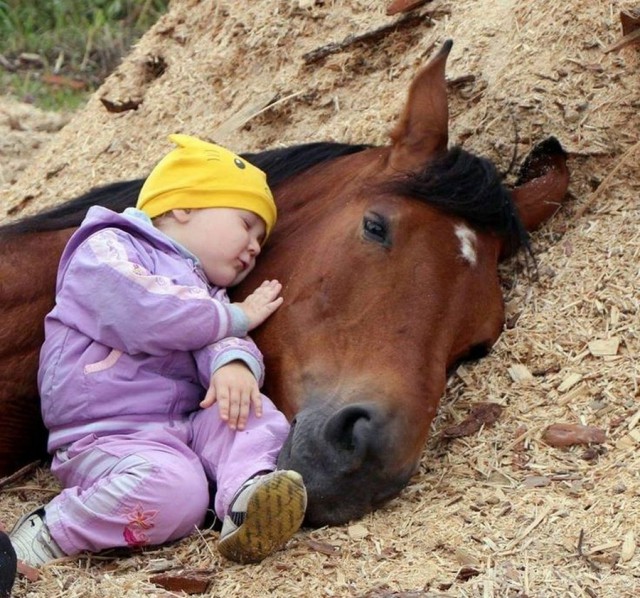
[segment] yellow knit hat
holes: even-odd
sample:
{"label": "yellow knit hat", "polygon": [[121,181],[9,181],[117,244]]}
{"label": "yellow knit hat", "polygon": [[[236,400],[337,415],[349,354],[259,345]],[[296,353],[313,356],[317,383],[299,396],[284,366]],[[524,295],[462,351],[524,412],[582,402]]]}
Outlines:
{"label": "yellow knit hat", "polygon": [[146,180],[140,192],[136,207],[152,218],[174,209],[188,209],[221,207],[245,209],[258,215],[265,222],[267,238],[276,222],[277,209],[264,172],[223,147],[187,135],[176,134],[168,136],[178,147],[169,152],[154,168]]}

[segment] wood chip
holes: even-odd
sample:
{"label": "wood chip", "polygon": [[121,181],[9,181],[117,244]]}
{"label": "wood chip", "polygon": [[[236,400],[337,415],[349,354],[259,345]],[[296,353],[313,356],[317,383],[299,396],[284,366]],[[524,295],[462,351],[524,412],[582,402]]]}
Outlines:
{"label": "wood chip", "polygon": [[620,338],[615,337],[608,339],[592,341],[588,343],[588,347],[591,354],[596,357],[607,356],[613,356],[617,354],[620,342]]}
{"label": "wood chip", "polygon": [[469,386],[473,383],[473,379],[470,374],[468,370],[464,365],[460,365],[456,370],[457,376],[463,381],[465,385]]}
{"label": "wood chip", "polygon": [[578,383],[582,380],[582,375],[577,373],[571,373],[564,378],[561,383],[558,387],[558,391],[562,393],[567,391]]}
{"label": "wood chip", "polygon": [[577,401],[589,393],[588,387],[585,385],[579,385],[575,386],[568,391],[559,399],[558,404],[563,405],[569,405],[572,403]]}
{"label": "wood chip", "polygon": [[108,112],[113,113],[120,113],[138,109],[143,102],[142,98],[132,98],[120,100],[112,100],[106,97],[102,97],[99,99]]}
{"label": "wood chip", "polygon": [[629,531],[624,537],[623,541],[620,555],[620,559],[622,562],[626,562],[630,561],[633,557],[635,553],[636,549],[636,544],[635,535],[633,531]]}
{"label": "wood chip", "polygon": [[463,420],[457,424],[447,426],[440,435],[444,438],[459,438],[473,435],[486,425],[491,425],[497,421],[502,413],[503,407],[496,403],[483,402],[473,405],[468,416]]}
{"label": "wood chip", "polygon": [[355,524],[348,527],[347,532],[350,538],[356,540],[360,540],[364,539],[370,535],[370,531],[365,525],[361,524]]}
{"label": "wood chip", "polygon": [[637,425],[640,420],[640,410],[638,410],[632,417],[629,422],[627,426],[629,430],[633,430]]}
{"label": "wood chip", "polygon": [[508,372],[511,378],[514,383],[523,383],[532,381],[534,377],[530,370],[526,366],[522,364],[514,364],[508,368]]}
{"label": "wood chip", "polygon": [[618,440],[615,445],[616,449],[621,450],[627,450],[634,449],[638,445],[639,441],[634,438],[631,434],[627,434]]}
{"label": "wood chip", "polygon": [[458,547],[455,552],[455,558],[458,563],[463,567],[479,567],[481,564],[481,560],[477,557],[468,551],[463,548]]}
{"label": "wood chip", "polygon": [[521,542],[537,527],[538,527],[543,520],[554,510],[550,505],[545,505],[540,511],[532,522],[518,536],[507,545],[506,550],[511,550],[517,546]]}
{"label": "wood chip", "polygon": [[339,553],[339,549],[337,547],[330,544],[326,542],[322,542],[314,539],[310,539],[306,541],[306,543],[310,550],[321,553],[325,555],[330,556],[335,555]]}
{"label": "wood chip", "polygon": [[189,595],[206,593],[213,580],[213,576],[214,572],[210,570],[186,570],[168,574],[155,575],[150,578],[150,582],[171,592],[182,592]]}
{"label": "wood chip", "polygon": [[623,37],[613,44],[605,48],[604,52],[607,53],[624,48],[629,45],[640,43],[640,10],[636,9],[637,10],[623,11],[620,14],[620,21],[621,21]]}
{"label": "wood chip", "polygon": [[5,487],[27,476],[33,472],[37,467],[41,465],[41,461],[34,461],[24,466],[12,474],[8,476],[4,477],[0,479],[0,490]]}
{"label": "wood chip", "polygon": [[594,546],[589,549],[584,551],[584,554],[591,556],[601,553],[606,553],[611,550],[620,547],[620,541],[609,541]]}
{"label": "wood chip", "polygon": [[428,26],[432,23],[430,17],[411,14],[406,14],[393,23],[385,25],[376,29],[357,35],[349,35],[340,42],[332,42],[304,54],[302,58],[306,64],[311,64],[322,60],[328,56],[348,50],[361,43],[379,43],[381,39],[388,35],[398,32],[398,31],[422,25]]}
{"label": "wood chip", "polygon": [[254,118],[276,103],[279,98],[273,91],[270,91],[259,95],[255,98],[247,105],[243,107],[212,131],[211,138],[221,143],[221,140],[238,130]]}
{"label": "wood chip", "polygon": [[529,476],[523,480],[522,485],[528,488],[534,488],[545,487],[551,484],[551,479],[546,476]]}
{"label": "wood chip", "polygon": [[599,428],[577,424],[568,424],[560,423],[550,425],[545,431],[542,436],[542,440],[547,444],[554,447],[566,447],[585,444],[601,444],[606,442],[606,435],[605,431]]}
{"label": "wood chip", "polygon": [[610,311],[610,323],[611,327],[616,327],[618,324],[620,320],[620,310],[615,306],[613,306]]}
{"label": "wood chip", "polygon": [[386,10],[386,14],[390,16],[400,13],[408,12],[425,4],[432,0],[393,0]]}

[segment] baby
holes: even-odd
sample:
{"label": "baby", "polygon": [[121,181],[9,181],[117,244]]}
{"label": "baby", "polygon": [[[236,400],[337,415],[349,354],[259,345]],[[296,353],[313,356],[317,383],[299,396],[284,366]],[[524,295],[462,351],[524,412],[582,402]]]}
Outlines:
{"label": "baby", "polygon": [[307,494],[300,474],[276,469],[276,459],[290,428],[285,418],[259,390],[264,378],[262,355],[247,335],[282,305],[280,282],[265,281],[242,302],[230,303],[225,289],[238,284],[249,274],[276,221],[276,207],[263,172],[224,148],[184,135],[169,136],[177,146],[152,170],[140,193],[137,206],[119,214],[101,207],[92,207],[62,254],[57,279],[55,306],[47,317],[38,379],[44,421],[49,431],[48,449],[53,456],[52,471],[65,489],[49,503],[24,516],[9,535],[19,559],[35,567],[63,556],[115,547],[155,545],[185,537],[203,523],[209,504],[210,487],[215,487],[215,512],[222,521],[219,549],[223,556],[241,563],[258,562],[284,545],[303,523]]}

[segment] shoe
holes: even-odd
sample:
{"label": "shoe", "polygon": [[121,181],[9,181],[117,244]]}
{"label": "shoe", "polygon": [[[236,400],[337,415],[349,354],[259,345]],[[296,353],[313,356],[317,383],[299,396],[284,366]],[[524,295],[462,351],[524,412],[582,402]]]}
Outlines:
{"label": "shoe", "polygon": [[224,519],[219,542],[219,551],[226,558],[243,564],[259,562],[283,546],[299,529],[304,518],[307,501],[307,496],[302,476],[294,471],[281,470],[253,477],[243,485],[232,502],[228,512]]}
{"label": "shoe", "polygon": [[18,521],[9,535],[18,559],[31,566],[38,567],[56,559],[66,556],[62,550],[51,536],[45,521],[45,512],[44,507],[40,507],[25,515]]}
{"label": "shoe", "polygon": [[0,598],[9,598],[16,577],[17,567],[17,558],[9,537],[4,532],[0,532]]}

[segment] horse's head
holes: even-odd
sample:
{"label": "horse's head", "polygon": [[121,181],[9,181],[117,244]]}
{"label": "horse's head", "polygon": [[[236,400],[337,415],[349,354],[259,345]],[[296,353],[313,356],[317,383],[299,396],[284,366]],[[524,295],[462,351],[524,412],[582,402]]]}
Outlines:
{"label": "horse's head", "polygon": [[320,165],[275,188],[283,217],[247,286],[268,277],[278,277],[284,284],[284,306],[255,334],[267,361],[267,391],[294,422],[280,459],[280,465],[301,472],[309,489],[309,524],[338,524],[360,516],[399,493],[414,473],[444,388],[448,369],[461,357],[490,348],[502,330],[504,311],[496,264],[525,234],[551,215],[564,196],[568,182],[562,149],[557,144],[531,157],[521,185],[509,193],[492,164],[458,148],[447,150],[448,114],[444,68],[451,44],[447,44],[413,82],[405,109],[391,136],[392,146],[369,149],[332,161],[330,170]]}

